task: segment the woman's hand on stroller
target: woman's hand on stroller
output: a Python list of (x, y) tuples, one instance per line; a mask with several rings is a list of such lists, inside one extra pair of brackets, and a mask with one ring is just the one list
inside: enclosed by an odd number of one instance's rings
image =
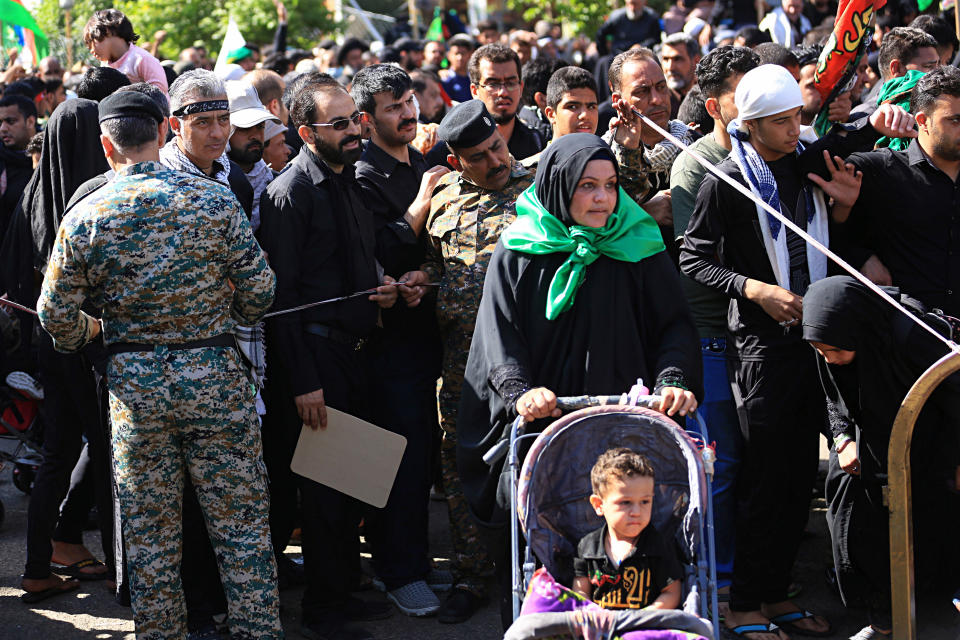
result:
[(691, 412), (695, 411), (698, 405), (695, 395), (690, 391), (676, 387), (664, 387), (657, 392), (661, 397), (661, 401), (658, 410), (666, 415), (671, 416), (678, 414), (684, 416)]
[(543, 387), (539, 387), (530, 390), (521, 395), (516, 404), (517, 413), (527, 422), (531, 422), (537, 419), (552, 417), (559, 417), (563, 414), (557, 407), (557, 396), (550, 390)]

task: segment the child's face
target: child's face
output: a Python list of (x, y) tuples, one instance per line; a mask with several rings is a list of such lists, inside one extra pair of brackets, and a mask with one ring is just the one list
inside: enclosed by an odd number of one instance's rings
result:
[(99, 41), (95, 40), (89, 46), (90, 51), (94, 57), (103, 62), (107, 63), (114, 62), (120, 58), (126, 49), (126, 41), (116, 36), (108, 36)]
[(606, 520), (608, 528), (620, 539), (636, 537), (650, 523), (654, 493), (654, 479), (650, 477), (631, 476), (623, 479), (614, 478), (606, 484), (603, 496), (592, 494), (590, 500), (596, 512)]

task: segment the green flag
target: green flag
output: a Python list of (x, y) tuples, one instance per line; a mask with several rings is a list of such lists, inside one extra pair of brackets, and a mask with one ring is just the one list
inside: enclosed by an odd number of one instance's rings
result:
[(441, 41), (445, 40), (443, 30), (443, 24), (441, 10), (439, 7), (435, 7), (433, 19), (425, 35), (425, 40), (431, 41)]

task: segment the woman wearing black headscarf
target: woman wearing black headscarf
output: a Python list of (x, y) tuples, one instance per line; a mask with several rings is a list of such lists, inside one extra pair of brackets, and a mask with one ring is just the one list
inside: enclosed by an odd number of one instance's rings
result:
[[(592, 134), (572, 134), (555, 140), (542, 155), (534, 184), (517, 201), (517, 220), (502, 234), (488, 268), (467, 367), (458, 420), (458, 465), (465, 493), (474, 515), (482, 522), (503, 521), (495, 499), (500, 468), (490, 469), (481, 457), (498, 439), (505, 424), (522, 414), (528, 421), (557, 416), (555, 397), (588, 394), (618, 394), (628, 390), (639, 378), (666, 398), (662, 410), (683, 415), (695, 408), (701, 385), (700, 342), (680, 288), (678, 272), (665, 252), (656, 222), (618, 187), (618, 166), (608, 146)], [(496, 558), (499, 532), (494, 529), (490, 545)]]
[[(887, 482), (887, 455), (891, 429), (901, 403), (910, 387), (931, 364), (948, 352), (946, 346), (861, 283), (847, 276), (834, 276), (812, 284), (803, 300), (803, 336), (820, 354), (818, 366), (827, 401), (834, 446), (831, 451), (826, 486), (828, 516), (839, 587), (846, 606), (867, 606), (870, 625), (854, 637), (858, 640), (887, 637), (891, 627), (890, 615), (888, 513), (882, 499), (882, 488)], [(956, 544), (960, 522), (960, 501), (956, 492), (960, 471), (960, 377), (954, 375), (943, 382), (927, 403), (917, 423), (911, 449), (913, 507), (916, 537), (918, 585), (954, 580), (958, 570)], [(956, 340), (956, 329), (944, 316), (927, 312), (920, 303), (890, 287), (886, 291), (931, 326)]]
[[(88, 354), (61, 354), (56, 352), (48, 335), (40, 330), (23, 332), (24, 336), (34, 336), (41, 381), (45, 388), (43, 463), (37, 472), (28, 513), (27, 560), (22, 586), (26, 592), (24, 600), (35, 601), (67, 590), (76, 583), (65, 582), (49, 571), (53, 551), (51, 544), (60, 504), (82, 447), (82, 434), (88, 438), (104, 548), (108, 558), (112, 552), (110, 513), (111, 508), (105, 434), (100, 425), (96, 385)], [(40, 163), (29, 182), (8, 228), (0, 254), (2, 269), (2, 287), (12, 299), (31, 307), (35, 306), (42, 278), (61, 221), (65, 215), (69, 199), (82, 183), (109, 169), (99, 140), (98, 105), (93, 101), (76, 99), (63, 102), (52, 114), (45, 128)], [(58, 537), (59, 562), (72, 564), (84, 556), (90, 557), (75, 527), (61, 527)], [(106, 577), (105, 568), (88, 562), (67, 572), (82, 578)]]

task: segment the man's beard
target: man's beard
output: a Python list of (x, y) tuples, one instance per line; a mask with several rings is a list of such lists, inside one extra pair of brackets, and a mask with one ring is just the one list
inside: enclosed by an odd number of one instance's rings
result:
[(253, 165), (262, 159), (263, 151), (263, 146), (258, 143), (251, 143), (242, 149), (231, 147), (227, 155), (235, 162), (240, 165)]
[[(332, 145), (327, 143), (318, 137), (315, 138), (315, 145), (318, 153), (325, 162), (336, 165), (352, 165), (359, 159), (363, 151), (361, 141), (361, 135), (346, 136), (336, 145)], [(349, 150), (343, 150), (344, 146), (354, 141), (358, 142), (357, 148)]]
[(667, 84), (668, 88), (674, 91), (682, 91), (688, 88), (688, 83), (686, 79), (680, 76), (671, 76), (667, 78)]
[(503, 112), (496, 111), (491, 113), (494, 121), (497, 125), (502, 125), (510, 123), (516, 116), (516, 111), (508, 114)]
[(951, 162), (960, 160), (960, 142), (955, 142), (951, 143), (948, 139), (939, 136), (933, 139), (932, 151), (935, 156)]

